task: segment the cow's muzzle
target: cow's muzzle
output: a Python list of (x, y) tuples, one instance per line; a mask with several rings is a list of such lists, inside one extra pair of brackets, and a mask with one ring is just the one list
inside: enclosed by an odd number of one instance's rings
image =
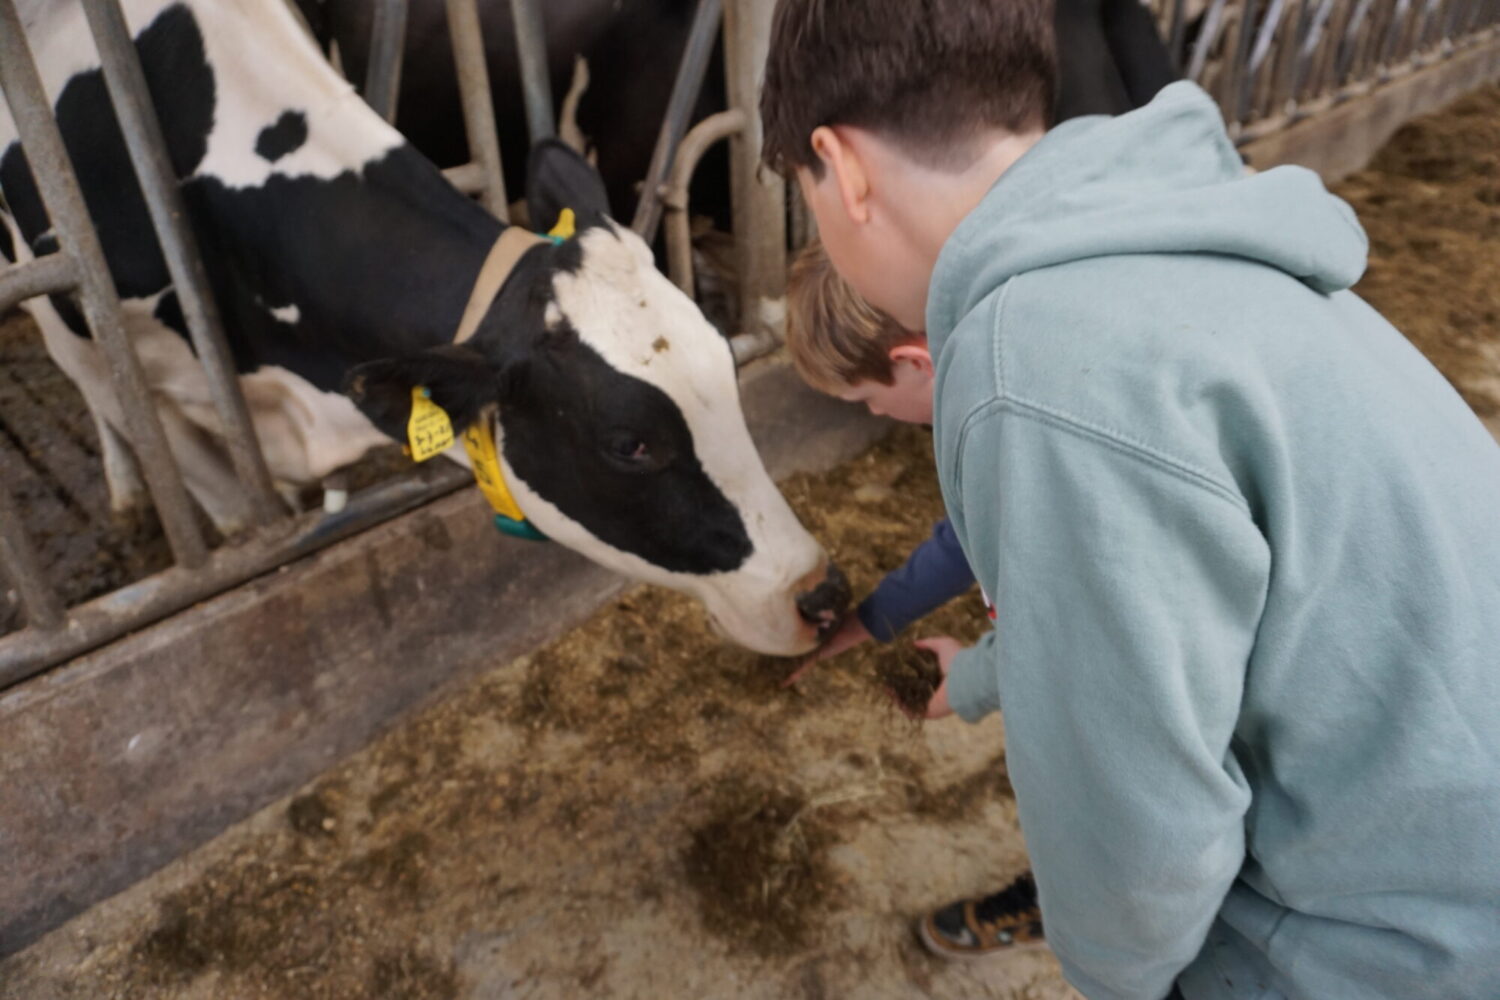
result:
[(837, 627), (849, 605), (851, 598), (851, 590), (846, 577), (836, 565), (829, 561), (820, 580), (805, 580), (803, 585), (811, 585), (811, 589), (800, 591), (795, 600), (796, 607), (802, 619), (817, 629), (821, 639)]

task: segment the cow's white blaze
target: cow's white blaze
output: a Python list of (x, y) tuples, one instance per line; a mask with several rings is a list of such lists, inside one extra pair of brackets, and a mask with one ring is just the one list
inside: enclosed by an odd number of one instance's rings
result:
[(589, 229), (582, 234), (582, 267), (574, 274), (558, 273), (554, 282), (555, 302), (548, 308), (551, 323), (565, 317), (581, 339), (615, 369), (659, 387), (678, 406), (691, 433), (696, 456), (709, 478), (739, 513), (754, 548), (749, 558), (735, 571), (703, 575), (670, 572), (601, 541), (530, 488), (508, 465), (506, 471), (521, 509), (549, 536), (602, 564), (630, 576), (689, 592), (702, 602), (717, 625), (735, 642), (763, 652), (786, 655), (807, 651), (815, 642), (815, 633), (796, 613), (795, 596), (822, 575), (826, 556), (816, 541), (806, 532), (766, 472), (750, 436), (740, 405), (734, 362), (727, 342), (704, 318), (695, 305), (654, 267), (649, 249), (633, 232), (618, 227)]

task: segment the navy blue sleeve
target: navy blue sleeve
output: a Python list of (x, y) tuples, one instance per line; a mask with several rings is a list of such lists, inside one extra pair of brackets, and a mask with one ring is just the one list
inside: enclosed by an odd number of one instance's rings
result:
[(859, 605), (856, 613), (873, 638), (883, 642), (889, 641), (909, 624), (963, 593), (974, 583), (975, 578), (949, 520), (943, 519), (935, 525), (932, 536), (913, 551), (904, 565), (888, 574), (869, 597)]

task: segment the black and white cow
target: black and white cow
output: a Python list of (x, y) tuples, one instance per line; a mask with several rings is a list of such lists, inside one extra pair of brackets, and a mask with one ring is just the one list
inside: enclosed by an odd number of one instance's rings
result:
[[(789, 655), (811, 649), (825, 605), (847, 597), (817, 543), (804, 531), (760, 463), (739, 408), (734, 366), (726, 342), (655, 268), (645, 243), (608, 219), (598, 176), (562, 145), (548, 145), (533, 158), (532, 217), (545, 229), (566, 205), (579, 215), (578, 235), (558, 245), (543, 241), (524, 253), (470, 339), (452, 342), (476, 276), (504, 226), (447, 184), (437, 170), (369, 109), (318, 53), (281, 0), (125, 0), (124, 7), (217, 296), (256, 430), (274, 478), (287, 485), (313, 483), (391, 437), (404, 438), (413, 386), (426, 386), (460, 431), (473, 420), (491, 420), (507, 478), (524, 514), (548, 536), (619, 572), (694, 594), (729, 638), (759, 651)], [(185, 337), (183, 318), (131, 170), (78, 3), (33, 1), (20, 10), (96, 225), (165, 429), (191, 492), (222, 530), (232, 531), (247, 514), (224, 452), (206, 381)], [(29, 303), (54, 359), (80, 387), (100, 430), (113, 502), (127, 508), (145, 500), (103, 359), (71, 301), (54, 296)], [(7, 207), (0, 249), (23, 261), (57, 247), (9, 115), (0, 110), (0, 187)], [(339, 390), (355, 386), (359, 405)]]

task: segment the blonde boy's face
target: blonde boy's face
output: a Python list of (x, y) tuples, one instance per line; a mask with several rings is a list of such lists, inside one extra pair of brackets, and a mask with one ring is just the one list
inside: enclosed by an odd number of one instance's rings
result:
[(913, 344), (895, 348), (892, 352), (892, 384), (886, 385), (873, 381), (859, 381), (837, 394), (844, 401), (865, 404), (872, 414), (910, 423), (931, 424), (933, 419), (933, 368), (930, 355), (924, 346)]

